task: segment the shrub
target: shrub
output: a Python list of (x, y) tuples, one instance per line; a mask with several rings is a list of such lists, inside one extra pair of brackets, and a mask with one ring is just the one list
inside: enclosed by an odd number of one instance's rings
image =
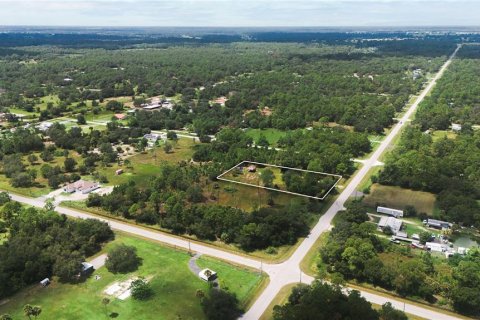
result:
[(132, 297), (137, 300), (146, 300), (152, 296), (153, 295), (153, 291), (151, 287), (148, 282), (144, 279), (140, 278), (133, 281), (130, 286)]
[(134, 271), (138, 269), (141, 264), (141, 260), (138, 256), (136, 252), (136, 248), (132, 246), (128, 246), (123, 244), (121, 244), (111, 249), (107, 256), (107, 259), (105, 264), (108, 270), (113, 273), (126, 273)]

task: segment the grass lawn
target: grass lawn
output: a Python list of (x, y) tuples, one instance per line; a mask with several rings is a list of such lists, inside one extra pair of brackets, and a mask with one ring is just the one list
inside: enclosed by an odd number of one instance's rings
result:
[[(248, 252), (248, 254), (234, 245), (225, 243), (220, 241), (199, 240), (194, 237), (189, 237), (192, 239), (204, 244), (224, 249), (224, 250), (247, 256), (252, 256), (262, 260), (274, 263), (282, 262), (291, 255), (304, 239), (300, 238), (295, 245), (287, 245), (276, 247), (276, 252), (271, 253), (267, 253), (266, 250), (259, 250)], [(63, 201), (61, 204), (62, 206), (87, 212), (93, 214), (129, 223), (133, 223), (132, 221), (118, 216), (115, 216), (100, 208), (96, 207), (87, 207), (84, 201)], [(139, 226), (167, 233), (171, 233), (168, 229), (163, 229), (157, 225), (150, 225), (148, 226), (140, 224), (136, 224)], [(313, 216), (311, 226), (318, 220), (318, 216)], [(185, 235), (182, 236), (185, 238), (190, 238)]]
[[(180, 138), (176, 144), (173, 144), (173, 151), (167, 154), (163, 149), (163, 144), (160, 144), (160, 146), (135, 155), (128, 158), (131, 163), (131, 168), (128, 168), (124, 165), (113, 164), (110, 166), (96, 169), (101, 174), (106, 176), (108, 180), (108, 185), (116, 185), (127, 182), (131, 180), (135, 181), (138, 185), (143, 186), (147, 185), (149, 181), (149, 178), (155, 176), (161, 163), (164, 161), (173, 163), (177, 163), (181, 161), (189, 161), (193, 154), (192, 146), (194, 145), (193, 139), (185, 138)], [(116, 169), (123, 169), (124, 173), (120, 175), (115, 175)]]
[[(208, 288), (207, 283), (201, 280), (189, 270), (188, 263), (190, 256), (185, 252), (162, 246), (157, 243), (117, 233), (117, 240), (107, 245), (106, 250), (117, 243), (123, 243), (135, 246), (143, 260), (142, 266), (136, 271), (130, 274), (112, 274), (103, 267), (93, 273), (100, 276), (100, 280), (95, 280), (93, 276), (83, 283), (79, 284), (61, 284), (55, 281), (47, 289), (36, 285), (23, 291), (11, 298), (9, 302), (0, 307), (0, 314), (7, 313), (11, 314), (14, 319), (23, 319), (23, 305), (27, 304), (38, 305), (42, 307), (41, 319), (109, 319), (101, 302), (102, 298), (106, 296), (103, 291), (116, 281), (122, 281), (134, 276), (153, 277), (150, 282), (155, 295), (149, 300), (143, 302), (128, 298), (124, 301), (110, 297), (111, 301), (107, 308), (108, 312), (118, 313), (117, 319), (204, 319), (199, 300), (196, 296), (196, 291), (200, 289), (206, 292)], [(242, 303), (251, 299), (251, 295), (263, 279), (260, 275), (241, 268), (232, 267), (228, 264), (213, 259), (205, 258), (205, 263), (215, 268), (219, 275), (220, 280), (225, 275), (227, 285), (230, 291), (235, 293)]]
[(309, 275), (314, 277), (318, 275), (319, 269), (318, 263), (320, 260), (320, 248), (324, 246), (327, 242), (330, 232), (328, 231), (323, 233), (300, 263), (300, 269), (305, 273)]
[(35, 107), (35, 108), (39, 107), (41, 111), (42, 110), (46, 110), (47, 108), (47, 104), (51, 102), (52, 103), (55, 105), (59, 103), (60, 101), (58, 95), (48, 95), (41, 98), (40, 99), (40, 103), (36, 104)]
[[(280, 168), (272, 166), (256, 164), (256, 169), (254, 172), (250, 172), (247, 167), (251, 164), (245, 161), (242, 166), (238, 166), (230, 171), (223, 174), (221, 178), (230, 180), (226, 182), (236, 182), (249, 184), (253, 193), (258, 193), (259, 191), (254, 189), (260, 189), (267, 186), (262, 179), (262, 175), (266, 170), (270, 170), (273, 176), (272, 184), (268, 187), (276, 189), (279, 193), (283, 191), (295, 192), (294, 190), (288, 190), (286, 183), (284, 181), (284, 174)], [(291, 173), (301, 179), (307, 179), (310, 174), (316, 175), (319, 188), (316, 189), (315, 194), (310, 194), (310, 195), (322, 198), (338, 179), (337, 177), (328, 176), (321, 173), (307, 173), (302, 170), (285, 169), (285, 173)], [(298, 194), (302, 192), (296, 191)]]
[(432, 137), (433, 141), (435, 141), (443, 139), (446, 137), (449, 139), (456, 139), (457, 135), (456, 133), (449, 130), (437, 130), (433, 132), (432, 133)]
[(288, 203), (299, 196), (291, 195), (284, 193), (242, 185), (224, 181), (218, 181), (219, 189), (214, 189), (212, 184), (210, 187), (205, 188), (207, 199), (212, 193), (218, 199), (214, 201), (220, 205), (227, 205), (239, 208), (243, 210), (250, 211), (254, 210), (256, 208), (263, 207), (268, 205), (268, 201), (271, 197), (276, 205), (284, 205)]
[[(41, 160), (39, 152), (34, 152), (38, 159), (36, 163), (32, 165), (27, 159), (28, 155), (24, 155), (22, 158), (25, 166), (25, 170), (35, 169), (37, 172), (37, 178), (34, 180), (38, 183), (36, 186), (25, 188), (16, 188), (12, 186), (9, 179), (4, 174), (0, 174), (0, 190), (4, 190), (23, 195), (33, 197), (37, 197), (48, 194), (49, 192), (53, 191), (48, 185), (48, 180), (42, 177), (40, 170), (41, 166), (47, 163), (48, 164), (53, 167), (59, 165), (57, 166), (63, 167), (65, 159), (65, 156), (54, 157), (53, 161), (47, 162)], [(81, 157), (79, 154), (73, 151), (70, 151), (68, 156), (76, 160), (78, 164), (82, 162)]]
[(431, 215), (433, 213), (436, 199), (434, 194), (421, 191), (415, 191), (394, 186), (386, 186), (378, 184), (372, 184), (370, 192), (363, 200), (365, 204), (371, 207), (376, 207), (377, 204), (380, 204), (397, 209), (403, 209), (408, 205), (414, 206), (418, 212), (424, 212)]
[(193, 153), (192, 147), (198, 143), (193, 142), (193, 138), (179, 138), (176, 142), (168, 141), (173, 147), (173, 151), (167, 154), (163, 149), (164, 144), (162, 141), (158, 147), (151, 149), (144, 153), (133, 156), (129, 159), (133, 165), (138, 164), (151, 164), (157, 166), (160, 162), (165, 161), (175, 163), (182, 161), (190, 161), (192, 157)]
[(285, 136), (288, 132), (276, 129), (270, 128), (268, 129), (248, 129), (246, 132), (247, 136), (251, 137), (254, 141), (255, 142), (257, 142), (261, 135), (263, 134), (271, 146), (272, 145), (276, 145), (279, 139)]
[(258, 291), (258, 285), (262, 280), (266, 279), (266, 275), (262, 275), (258, 272), (254, 272), (242, 267), (236, 266), (209, 257), (203, 256), (197, 260), (197, 265), (201, 268), (208, 268), (217, 272), (220, 288), (235, 293), (238, 299), (242, 302), (244, 306), (248, 304)]

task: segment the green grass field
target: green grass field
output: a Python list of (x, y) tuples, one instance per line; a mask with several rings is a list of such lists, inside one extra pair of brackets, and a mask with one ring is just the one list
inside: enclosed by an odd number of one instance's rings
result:
[(236, 207), (247, 211), (251, 211), (256, 208), (263, 207), (268, 205), (268, 201), (271, 197), (276, 205), (284, 205), (296, 198), (298, 198), (298, 196), (291, 195), (284, 193), (248, 186), (241, 185), (230, 182), (222, 181), (218, 181), (219, 188), (214, 190), (213, 185), (205, 189), (205, 196), (208, 197), (212, 194), (218, 199), (211, 201), (222, 205), (226, 205)]
[(403, 209), (408, 205), (414, 206), (418, 212), (424, 212), (431, 215), (435, 208), (435, 202), (436, 200), (435, 195), (427, 192), (415, 191), (393, 186), (386, 186), (378, 184), (373, 184), (371, 187), (370, 193), (365, 197), (363, 201), (367, 206), (374, 207), (378, 204), (380, 204), (397, 209)]
[(432, 133), (432, 137), (433, 141), (435, 141), (443, 139), (446, 137), (449, 139), (456, 139), (457, 135), (456, 133), (449, 130), (437, 130), (433, 132)]
[(242, 302), (243, 306), (247, 305), (256, 294), (259, 282), (265, 277), (257, 273), (250, 272), (249, 270), (241, 267), (228, 264), (210, 257), (202, 256), (197, 261), (197, 265), (201, 268), (208, 268), (217, 272), (220, 288), (235, 293), (238, 299)]
[[(193, 139), (185, 138), (180, 138), (176, 144), (173, 144), (173, 151), (167, 154), (163, 149), (163, 142), (160, 146), (135, 155), (128, 158), (131, 163), (131, 168), (128, 168), (124, 165), (113, 164), (110, 166), (96, 169), (99, 173), (106, 176), (108, 180), (108, 185), (116, 185), (127, 182), (131, 180), (135, 181), (139, 186), (144, 186), (149, 183), (149, 178), (155, 176), (161, 163), (166, 162), (177, 163), (181, 161), (189, 161), (193, 154), (192, 146), (194, 145)], [(120, 175), (115, 175), (116, 169), (123, 169), (124, 173)]]
[[(103, 267), (93, 273), (100, 276), (100, 280), (95, 280), (93, 276), (83, 283), (77, 284), (61, 284), (55, 281), (50, 286), (45, 288), (35, 285), (10, 298), (9, 302), (0, 307), (0, 314), (7, 313), (12, 315), (14, 319), (23, 319), (23, 305), (27, 304), (38, 305), (42, 307), (42, 313), (39, 319), (85, 319), (92, 320), (109, 318), (101, 301), (105, 295), (103, 291), (115, 282), (128, 279), (133, 276), (153, 277), (150, 282), (155, 295), (147, 301), (137, 301), (129, 297), (124, 301), (113, 298), (107, 308), (108, 313), (118, 313), (117, 319), (204, 319), (199, 300), (196, 296), (197, 288), (207, 292), (208, 287), (207, 283), (201, 280), (189, 270), (188, 263), (190, 256), (185, 252), (162, 246), (157, 243), (121, 234), (118, 234), (115, 241), (107, 245), (106, 250), (116, 243), (122, 243), (135, 246), (143, 260), (142, 266), (136, 271), (130, 274), (122, 275), (113, 275)], [(250, 299), (264, 278), (257, 273), (244, 269), (232, 266), (226, 263), (209, 258), (202, 258), (201, 263), (210, 266), (217, 272), (221, 283), (236, 295), (243, 304)]]
[(268, 129), (248, 129), (246, 132), (247, 136), (251, 137), (254, 141), (255, 142), (257, 142), (261, 135), (263, 134), (271, 146), (272, 145), (276, 145), (279, 139), (285, 136), (287, 133), (286, 131), (282, 131), (277, 129), (270, 128)]

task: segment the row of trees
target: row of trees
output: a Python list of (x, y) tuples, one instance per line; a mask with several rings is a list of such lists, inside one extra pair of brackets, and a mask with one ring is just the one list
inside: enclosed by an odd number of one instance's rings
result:
[(201, 239), (218, 240), (236, 244), (246, 250), (263, 249), (268, 247), (294, 243), (299, 237), (304, 236), (308, 233), (308, 224), (310, 217), (308, 213), (308, 203), (300, 201), (293, 202), (285, 207), (281, 206), (261, 208), (250, 213), (231, 207), (222, 206), (214, 204), (204, 205), (205, 198), (200, 181), (200, 169), (194, 166), (184, 167), (162, 164), (159, 169), (159, 176), (152, 179), (149, 188), (139, 188), (132, 182), (116, 186), (111, 194), (102, 196), (91, 194), (87, 201), (87, 206), (100, 207), (112, 214), (135, 220), (142, 223), (157, 224), (179, 234), (187, 233), (196, 236)]
[(315, 171), (350, 175), (354, 170), (351, 158), (357, 157), (372, 150), (367, 135), (350, 132), (339, 127), (335, 128), (329, 128), (321, 127), (304, 132), (300, 130), (291, 132), (277, 142), (282, 151), (265, 148), (252, 148), (253, 140), (240, 129), (224, 129), (216, 135), (216, 140), (208, 144), (196, 145), (192, 160), (199, 161), (213, 161), (221, 164), (224, 169), (231, 167), (246, 159), (296, 168), (306, 169)]
[(425, 130), (431, 128), (440, 130), (444, 130), (449, 128), (452, 122), (462, 124), (465, 130), (471, 130), (471, 124), (480, 124), (480, 89), (477, 84), (480, 80), (480, 47), (466, 45), (459, 51), (457, 59), (455, 59), (443, 77), (439, 81), (431, 95), (420, 106), (415, 121)]
[[(405, 48), (399, 49), (397, 57), (367, 48), (311, 45), (295, 46), (288, 44), (246, 44), (212, 45), (200, 47), (170, 47), (165, 50), (146, 49), (133, 51), (123, 50), (106, 51), (94, 50), (83, 50), (81, 55), (68, 59), (39, 54), (42, 58), (35, 64), (19, 64), (13, 57), (0, 66), (0, 87), (6, 89), (6, 93), (0, 96), (0, 107), (19, 107), (33, 112), (33, 101), (37, 98), (49, 94), (57, 95), (60, 100), (57, 105), (49, 104), (46, 110), (39, 111), (41, 119), (57, 117), (69, 110), (86, 108), (85, 100), (102, 100), (109, 97), (144, 95), (150, 96), (182, 94), (182, 99), (177, 110), (154, 112), (155, 121), (140, 115), (138, 125), (155, 129), (172, 129), (191, 124), (199, 134), (215, 133), (223, 126), (290, 129), (301, 128), (322, 118), (354, 127), (356, 131), (381, 132), (392, 123), (395, 111), (399, 111), (412, 94), (422, 86), (422, 78), (414, 79), (411, 75), (412, 70), (420, 68), (426, 73), (436, 70), (444, 59), (438, 52), (444, 50), (448, 53), (445, 43), (429, 43), (431, 56), (423, 52), (407, 56)], [(211, 108), (209, 101), (221, 95), (229, 96), (225, 109), (218, 106)], [(121, 110), (121, 104), (110, 100), (106, 106), (109, 111)], [(261, 115), (259, 107), (268, 106), (274, 111), (271, 116)], [(375, 43), (380, 48), (386, 44)], [(194, 65), (184, 61), (195, 61)]]
[(390, 303), (385, 303), (379, 311), (375, 310), (372, 305), (362, 297), (358, 291), (352, 291), (347, 294), (343, 292), (342, 288), (337, 285), (331, 285), (317, 281), (310, 285), (299, 285), (293, 289), (286, 304), (281, 306), (275, 306), (273, 320), (289, 320), (293, 319), (304, 320), (312, 319), (325, 320), (333, 319), (384, 320), (408, 320), (407, 316), (401, 311), (394, 309)]

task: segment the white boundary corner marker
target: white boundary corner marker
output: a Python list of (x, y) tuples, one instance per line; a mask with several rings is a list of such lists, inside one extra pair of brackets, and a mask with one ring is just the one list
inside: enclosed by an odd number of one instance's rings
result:
[[(340, 181), (344, 177), (336, 174), (326, 173), (320, 172), (289, 167), (263, 163), (252, 161), (246, 161), (246, 160), (239, 163), (218, 176), (217, 177), (218, 180), (223, 181), (249, 186), (255, 187), (259, 188), (278, 192), (310, 198), (320, 200), (324, 200), (336, 186)], [(236, 168), (245, 163), (250, 164), (260, 165), (266, 167), (274, 167), (282, 169), (287, 169), (296, 171), (313, 173), (321, 175), (337, 177), (338, 178), (329, 190), (325, 193), (323, 197), (318, 197), (287, 191), (258, 185), (249, 183), (241, 182), (224, 178), (224, 176)]]

